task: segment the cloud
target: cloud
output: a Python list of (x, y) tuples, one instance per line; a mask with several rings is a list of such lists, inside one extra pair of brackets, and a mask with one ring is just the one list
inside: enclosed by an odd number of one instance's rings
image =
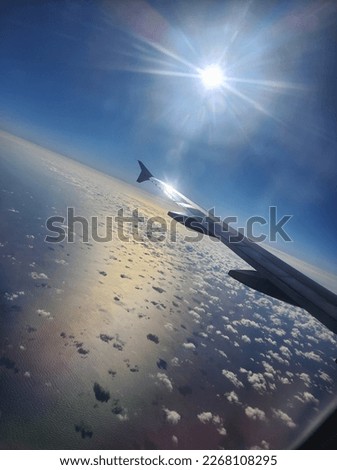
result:
[(316, 362), (323, 362), (322, 358), (319, 355), (312, 351), (308, 352), (310, 351), (303, 352), (297, 349), (295, 349), (295, 351), (297, 355)]
[(226, 324), (225, 329), (228, 331), (234, 334), (238, 334), (238, 331), (231, 325), (227, 325)]
[(239, 398), (235, 391), (231, 391), (231, 392), (225, 394), (225, 395), (227, 399), (230, 403), (240, 403)]
[(168, 377), (165, 373), (157, 373), (157, 377), (160, 382), (170, 391), (174, 390), (173, 389), (173, 387), (172, 383)]
[(171, 362), (172, 366), (177, 367), (181, 366), (180, 365), (180, 361), (178, 357), (173, 357), (171, 360)]
[(162, 408), (165, 413), (167, 422), (174, 425), (178, 424), (181, 418), (181, 415), (177, 412), (173, 410), (170, 410), (166, 408)]
[(183, 346), (185, 349), (194, 350), (196, 349), (196, 347), (193, 343), (187, 342), (189, 343), (183, 343)]
[(301, 394), (295, 395), (295, 398), (301, 402), (304, 403), (313, 403), (317, 405), (319, 404), (319, 400), (310, 393), (306, 391)]
[(190, 309), (189, 314), (195, 319), (193, 320), (199, 323), (199, 321), (201, 317), (196, 311), (192, 310), (191, 311)]
[(288, 359), (292, 359), (291, 358), (292, 355), (290, 350), (286, 346), (282, 345), (279, 349), (282, 354)]
[(316, 332), (316, 336), (321, 339), (325, 341), (330, 342), (332, 345), (336, 346), (337, 342), (336, 341), (334, 333), (333, 333), (325, 328), (322, 327), (321, 331), (320, 332)]
[(326, 373), (320, 370), (319, 373), (319, 377), (324, 381), (330, 383), (334, 382), (333, 381), (330, 376)]
[(218, 433), (223, 436), (226, 436), (227, 434), (227, 430), (222, 426), (218, 428), (217, 429)]
[(41, 279), (46, 279), (44, 280), (48, 279), (48, 276), (44, 273), (31, 272), (30, 275), (34, 280)]
[(223, 357), (226, 358), (228, 357), (227, 354), (223, 351), (216, 348), (215, 350)]
[(247, 379), (254, 389), (260, 393), (266, 392), (267, 390), (267, 383), (262, 373), (254, 373), (250, 371), (248, 371)]
[(254, 321), (249, 319), (240, 319), (242, 320), (233, 322), (235, 325), (240, 324), (246, 327), (249, 327), (260, 328), (260, 325)]
[(264, 343), (264, 339), (260, 337), (256, 338), (254, 338), (254, 341), (261, 344)]
[(223, 426), (223, 424), (222, 420), (219, 415), (215, 415), (208, 411), (205, 411), (197, 415), (199, 421), (203, 423), (204, 424), (211, 423), (217, 426), (217, 430), (219, 434), (223, 436), (227, 435), (227, 431), (226, 430)]
[(283, 384), (287, 385), (291, 383), (289, 379), (286, 377), (279, 377), (279, 381)]
[(68, 265), (68, 261), (67, 263), (64, 259), (55, 259), (55, 261), (54, 259), (55, 263), (62, 265)]
[(15, 293), (11, 293), (5, 292), (4, 296), (6, 300), (11, 301), (15, 300), (16, 299), (20, 296), (26, 295), (24, 291), (16, 291)]
[(199, 306), (195, 306), (193, 310), (198, 313), (201, 314), (205, 314), (206, 312), (204, 308)]
[(285, 365), (289, 366), (290, 364), (288, 360), (281, 357), (278, 353), (271, 350), (270, 350), (266, 353), (268, 354), (270, 358), (272, 358), (278, 362)]
[(260, 444), (261, 445), (256, 445), (251, 447), (251, 450), (260, 450), (262, 449), (269, 450), (270, 446), (270, 445), (267, 441), (263, 440), (262, 440)]
[(51, 313), (43, 309), (37, 309), (37, 312), (39, 316), (43, 316), (45, 317), (52, 318), (51, 315)]
[(310, 377), (307, 373), (301, 372), (303, 373), (298, 374), (298, 377), (304, 382), (307, 387), (309, 387), (311, 383), (311, 381)]
[(128, 421), (129, 419), (127, 412), (127, 411), (125, 408), (122, 413), (117, 414), (117, 418), (121, 421)]
[(242, 339), (243, 342), (247, 343), (251, 343), (251, 342), (250, 338), (246, 335), (242, 335), (241, 339)]
[(206, 423), (211, 421), (213, 416), (211, 412), (203, 412), (197, 415), (197, 416), (200, 421), (205, 424)]
[(266, 371), (267, 372), (274, 375), (276, 374), (276, 370), (274, 369), (272, 365), (271, 365), (265, 361), (262, 361), (262, 365), (263, 365)]
[(245, 414), (250, 418), (253, 420), (255, 420), (266, 421), (266, 417), (265, 412), (258, 408), (255, 408), (248, 406), (245, 409)]
[(290, 416), (286, 414), (286, 413), (279, 409), (273, 409), (273, 416), (278, 419), (290, 428), (292, 428), (296, 427), (296, 425)]
[(222, 375), (224, 375), (234, 386), (238, 388), (243, 387), (243, 383), (239, 380), (235, 373), (234, 373), (231, 371), (224, 369), (222, 371)]
[(263, 449), (267, 449), (267, 451), (270, 447), (270, 445), (267, 441), (263, 440), (261, 442), (261, 446)]

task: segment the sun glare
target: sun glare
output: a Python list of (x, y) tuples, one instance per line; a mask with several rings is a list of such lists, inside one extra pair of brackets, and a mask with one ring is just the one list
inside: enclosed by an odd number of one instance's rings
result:
[(172, 199), (174, 198), (176, 192), (174, 188), (168, 184), (166, 182), (165, 185), (164, 190), (167, 196)]
[(200, 78), (205, 88), (209, 90), (212, 89), (216, 89), (220, 87), (224, 82), (224, 74), (220, 66), (216, 64), (213, 64), (208, 66), (200, 71)]

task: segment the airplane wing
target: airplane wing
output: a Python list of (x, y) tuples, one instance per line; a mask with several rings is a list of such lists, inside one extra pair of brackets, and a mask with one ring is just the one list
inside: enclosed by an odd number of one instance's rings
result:
[(231, 270), (228, 274), (238, 281), (253, 289), (293, 305), (304, 308), (330, 330), (337, 334), (337, 296), (333, 293), (283, 261), (227, 224), (222, 222), (211, 213), (205, 210), (164, 182), (154, 177), (143, 163), (139, 161), (141, 172), (136, 182), (150, 181), (161, 190), (164, 194), (178, 205), (183, 208), (183, 212), (168, 212), (169, 216), (191, 229), (217, 238), (253, 268), (252, 270)]

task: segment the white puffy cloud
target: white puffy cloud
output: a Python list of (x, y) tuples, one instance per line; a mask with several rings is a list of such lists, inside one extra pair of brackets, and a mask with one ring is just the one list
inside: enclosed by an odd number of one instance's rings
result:
[(308, 351), (304, 352), (297, 349), (295, 349), (296, 354), (299, 356), (312, 360), (316, 362), (323, 362), (322, 358), (319, 355), (313, 351)]
[(316, 337), (309, 335), (307, 337), (308, 340), (317, 344), (319, 343), (319, 341)]
[(180, 365), (180, 361), (178, 357), (173, 357), (170, 362), (171, 362), (172, 366), (177, 367), (181, 366)]
[(193, 343), (189, 342), (187, 343), (183, 343), (183, 347), (186, 349), (191, 350), (195, 350), (196, 348), (196, 347)]
[(245, 414), (250, 418), (254, 420), (257, 420), (266, 421), (266, 417), (265, 412), (258, 408), (257, 407), (255, 408), (248, 406), (245, 409)]
[(260, 325), (254, 321), (249, 319), (244, 319), (246, 318), (242, 319), (238, 322), (234, 322), (235, 324), (240, 323), (242, 323), (240, 324), (246, 327), (249, 327), (260, 328)]
[(31, 272), (30, 275), (34, 280), (43, 279), (45, 280), (48, 279), (48, 276), (44, 273)]
[(120, 421), (127, 421), (129, 420), (129, 416), (128, 416), (126, 408), (125, 410), (124, 408), (123, 412), (118, 414), (117, 417)]
[(261, 442), (261, 447), (264, 449), (268, 450), (270, 447), (270, 445), (267, 441), (263, 440)]
[(291, 383), (289, 379), (286, 377), (279, 377), (279, 381), (283, 384), (285, 385), (289, 385)]
[(243, 342), (247, 343), (251, 343), (251, 342), (250, 338), (246, 335), (242, 335), (241, 339), (242, 339)]
[(211, 423), (217, 427), (217, 430), (219, 434), (223, 436), (227, 435), (227, 431), (226, 430), (223, 426), (223, 424), (222, 420), (219, 415), (216, 415), (209, 411), (205, 411), (197, 415), (199, 421), (203, 423), (204, 424)]
[(330, 376), (326, 373), (320, 370), (319, 373), (319, 375), (320, 379), (321, 379), (326, 382), (330, 383), (334, 382), (333, 381)]
[(267, 390), (267, 383), (262, 373), (254, 373), (250, 371), (248, 371), (247, 379), (254, 389), (260, 393), (266, 392)]
[(26, 295), (24, 291), (17, 291), (13, 293), (11, 293), (5, 292), (4, 296), (6, 300), (11, 301), (15, 300), (20, 296)]
[(266, 342), (270, 343), (271, 345), (276, 346), (277, 344), (277, 342), (273, 339), (271, 337), (267, 337), (266, 340)]
[(238, 331), (231, 325), (227, 325), (226, 324), (225, 329), (228, 331), (234, 334), (238, 334)]
[(296, 425), (290, 416), (286, 414), (286, 413), (279, 409), (273, 409), (273, 416), (278, 419), (290, 428), (292, 428), (296, 427)]
[(215, 349), (222, 357), (227, 358), (228, 357), (226, 353), (224, 351), (217, 349)]
[(311, 383), (311, 381), (310, 377), (307, 373), (301, 372), (303, 373), (298, 374), (298, 377), (304, 382), (307, 387), (309, 387)]
[(323, 328), (322, 326), (321, 331), (315, 332), (316, 336), (320, 339), (331, 343), (332, 345), (336, 346), (337, 344), (337, 342), (333, 333), (325, 328)]
[(217, 429), (217, 430), (220, 435), (225, 436), (227, 435), (227, 430), (222, 426)]
[(165, 413), (167, 422), (171, 424), (176, 424), (180, 421), (181, 417), (181, 415), (177, 412), (173, 410), (170, 410), (166, 408), (162, 408)]
[(299, 329), (297, 328), (293, 328), (291, 332), (291, 335), (295, 338), (300, 338), (302, 335)]
[(262, 364), (266, 371), (267, 372), (273, 375), (277, 374), (276, 373), (276, 370), (274, 369), (272, 365), (265, 361), (262, 361)]
[(313, 403), (317, 405), (319, 404), (319, 400), (313, 395), (310, 393), (306, 391), (301, 394), (295, 395), (295, 398), (299, 400), (300, 402), (305, 403)]
[(200, 320), (201, 317), (200, 314), (199, 314), (194, 310), (190, 310), (189, 313), (194, 319), (199, 320)]
[(46, 317), (51, 318), (51, 313), (43, 309), (38, 309), (37, 312), (39, 316), (43, 316)]
[(269, 450), (270, 446), (271, 445), (267, 442), (268, 441), (262, 440), (260, 444), (261, 445), (255, 445), (250, 448), (252, 450), (259, 450), (264, 449)]
[(193, 310), (199, 314), (201, 315), (206, 313), (205, 309), (204, 308), (199, 306), (195, 306)]
[(254, 338), (254, 341), (261, 344), (264, 343), (264, 339), (260, 337), (256, 338)]
[(282, 357), (278, 353), (271, 350), (270, 350), (266, 353), (268, 354), (270, 358), (272, 358), (278, 362), (285, 365), (289, 366), (290, 364), (288, 360)]
[(157, 373), (157, 377), (160, 382), (170, 391), (174, 390), (173, 389), (173, 386), (171, 381), (165, 373)]
[(231, 392), (225, 394), (225, 395), (227, 399), (230, 403), (240, 403), (239, 398), (235, 391), (231, 391)]
[(197, 416), (200, 421), (205, 424), (206, 423), (211, 421), (213, 416), (211, 412), (203, 412), (197, 415)]
[(288, 359), (291, 359), (292, 354), (291, 353), (291, 352), (288, 347), (287, 347), (283, 345), (279, 348), (280, 351), (283, 355), (284, 356)]
[(234, 372), (224, 369), (223, 368), (222, 373), (232, 384), (238, 388), (243, 387), (243, 384), (238, 378)]

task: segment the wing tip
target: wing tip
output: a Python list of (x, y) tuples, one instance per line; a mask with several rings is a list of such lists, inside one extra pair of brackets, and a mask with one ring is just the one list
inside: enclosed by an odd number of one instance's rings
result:
[(138, 184), (139, 183), (149, 180), (149, 179), (154, 176), (151, 173), (143, 163), (142, 161), (138, 160), (139, 165), (141, 170), (140, 174), (137, 179)]

